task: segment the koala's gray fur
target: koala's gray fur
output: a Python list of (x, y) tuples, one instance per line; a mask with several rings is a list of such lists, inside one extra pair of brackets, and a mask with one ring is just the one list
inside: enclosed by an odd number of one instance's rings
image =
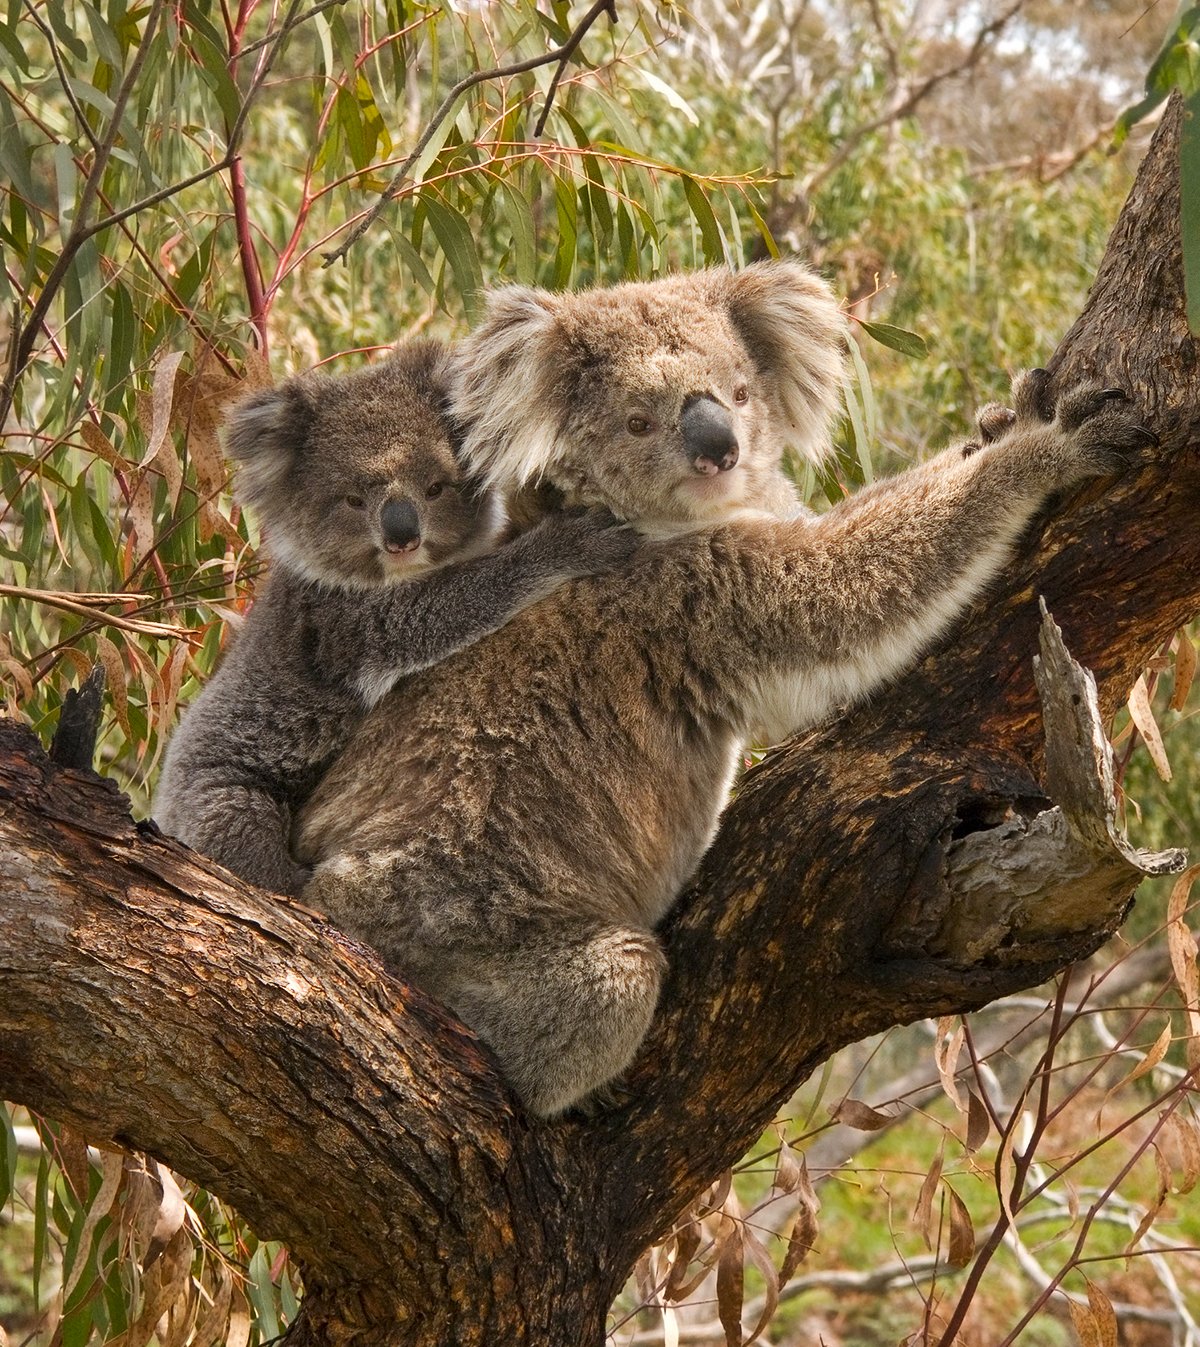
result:
[[(556, 1115), (623, 1071), (653, 1016), (665, 960), (654, 930), (710, 843), (742, 743), (756, 729), (775, 740), (824, 718), (907, 670), (985, 588), (1050, 492), (1117, 469), (1150, 438), (1121, 394), (1085, 387), (1043, 407), (1044, 382), (1030, 376), (1017, 384), (1014, 424), (992, 417), (969, 456), (960, 448), (853, 496), (819, 517), (794, 512), (775, 470), (784, 440), (818, 458), (838, 395), (844, 322), (825, 285), (796, 264), (759, 264), (734, 275), (719, 271), (574, 295), (502, 290), (457, 360), (456, 410), (467, 422), (465, 453), (499, 486), (547, 481), (569, 499), (593, 502), (673, 536), (645, 544), (621, 572), (575, 581), (491, 636), (412, 680), (374, 709), (299, 817), (299, 853), (317, 866), (304, 898), (380, 949), (389, 964), (447, 1002), (488, 1044), (531, 1112)], [(729, 465), (728, 437), (736, 437), (741, 459)]]
[(384, 362), (341, 377), (304, 375), (242, 401), (232, 412), (225, 444), (239, 466), (239, 495), (261, 513), (272, 561), (269, 575), (233, 648), (169, 742), (153, 809), (161, 827), (246, 879), (279, 892), (297, 894), (309, 873), (288, 854), (293, 813), (364, 715), (401, 677), (434, 664), (500, 626), (565, 580), (625, 560), (637, 542), (631, 531), (609, 527), (598, 517), (554, 517), (499, 551), (487, 554), (504, 519), (496, 493), (463, 470), (445, 413), (447, 357), (444, 347), (423, 341), (400, 349)]

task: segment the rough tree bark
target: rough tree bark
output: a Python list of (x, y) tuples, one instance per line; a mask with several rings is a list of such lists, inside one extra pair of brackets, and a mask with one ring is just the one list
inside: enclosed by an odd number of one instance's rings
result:
[(1049, 510), (986, 604), (911, 675), (873, 703), (776, 751), (745, 780), (701, 872), (667, 924), (671, 976), (655, 1026), (632, 1074), (630, 1100), (597, 1120), (538, 1124), (523, 1115), (475, 1040), (433, 1001), (387, 977), (373, 957), (300, 907), (245, 888), (129, 817), (119, 794), (88, 772), (56, 768), (18, 726), (0, 729), (0, 1092), (102, 1139), (146, 1150), (233, 1202), (263, 1235), (286, 1240), (303, 1268), (306, 1298), (288, 1343), (573, 1347), (602, 1342), (606, 1310), (640, 1251), (742, 1152), (809, 1072), (840, 1046), (899, 1022), (972, 1008), (1036, 982), (1096, 949), (1117, 927), (1137, 875), (1101, 859), (1049, 884), (1044, 873), (1015, 901), (978, 880), (978, 857), (1018, 862), (1052, 830), (1033, 668), (1041, 593), (1079, 660), (1096, 671), (1102, 712), (1117, 706), (1148, 659), (1200, 606), (1200, 367), (1183, 319), (1176, 169), (1180, 115), (1173, 109), (1161, 127), (1116, 229), (1087, 307), (1050, 362), (1057, 381), (1092, 375), (1131, 389), (1163, 440), (1154, 462), (1117, 483), (1097, 485)]

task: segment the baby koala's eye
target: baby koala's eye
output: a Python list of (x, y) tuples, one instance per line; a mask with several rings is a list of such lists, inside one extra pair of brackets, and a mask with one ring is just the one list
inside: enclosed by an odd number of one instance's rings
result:
[(745, 404), (749, 398), (749, 388), (745, 385), (740, 385), (735, 389), (734, 396), (734, 400), (737, 405)]
[(428, 487), (425, 494), (427, 499), (433, 500), (437, 498), (443, 493), (446, 483), (437, 480)]
[(358, 495), (350, 494), (345, 497), (346, 504), (355, 509), (364, 509), (366, 504), (365, 499)]
[(627, 427), (630, 432), (635, 435), (642, 435), (648, 432), (651, 428), (650, 423), (646, 418), (635, 415), (630, 417), (627, 422)]

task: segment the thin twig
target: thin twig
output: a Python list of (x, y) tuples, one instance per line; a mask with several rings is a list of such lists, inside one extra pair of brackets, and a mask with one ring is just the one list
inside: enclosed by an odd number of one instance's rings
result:
[(247, 56), (281, 38), (287, 33), (312, 18), (330, 9), (346, 5), (349, 0), (322, 0), (304, 12), (285, 22), (284, 28), (275, 33), (270, 33), (241, 49), (239, 56)]
[(608, 4), (600, 4), (591, 18), (578, 26), (561, 49), (561, 55), (547, 94), (543, 108), (533, 132), (533, 139), (539, 139), (543, 133), (559, 84), (572, 55), (590, 26), (601, 13), (607, 11), (612, 25), (618, 21), (615, 0), (609, 0)]
[(508, 65), (480, 71), (465, 77), (453, 86), (442, 101), (417, 142), (375, 204), (337, 249), (324, 255), (322, 266), (327, 268), (337, 261), (344, 261), (351, 247), (362, 237), (399, 193), (411, 169), (464, 93), (476, 85), (521, 74), (568, 57), (601, 14), (608, 13), (614, 22), (616, 18), (616, 0), (596, 0), (562, 46), (542, 55)]
[(803, 181), (800, 195), (805, 198), (849, 159), (860, 142), (868, 135), (908, 115), (941, 84), (971, 68), (981, 59), (990, 40), (996, 37), (1023, 6), (1026, 0), (1015, 0), (1008, 8), (980, 29), (963, 59), (957, 63), (925, 78), (898, 102), (885, 111), (861, 124), (846, 134), (837, 152)]

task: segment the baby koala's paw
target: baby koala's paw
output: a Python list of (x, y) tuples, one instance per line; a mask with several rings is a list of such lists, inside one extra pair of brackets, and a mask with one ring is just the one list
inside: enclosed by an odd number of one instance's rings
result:
[(578, 513), (567, 513), (548, 516), (527, 537), (536, 544), (545, 561), (571, 576), (582, 576), (606, 572), (618, 567), (630, 558), (639, 546), (641, 539), (633, 529), (619, 521), (607, 509), (594, 508)]

